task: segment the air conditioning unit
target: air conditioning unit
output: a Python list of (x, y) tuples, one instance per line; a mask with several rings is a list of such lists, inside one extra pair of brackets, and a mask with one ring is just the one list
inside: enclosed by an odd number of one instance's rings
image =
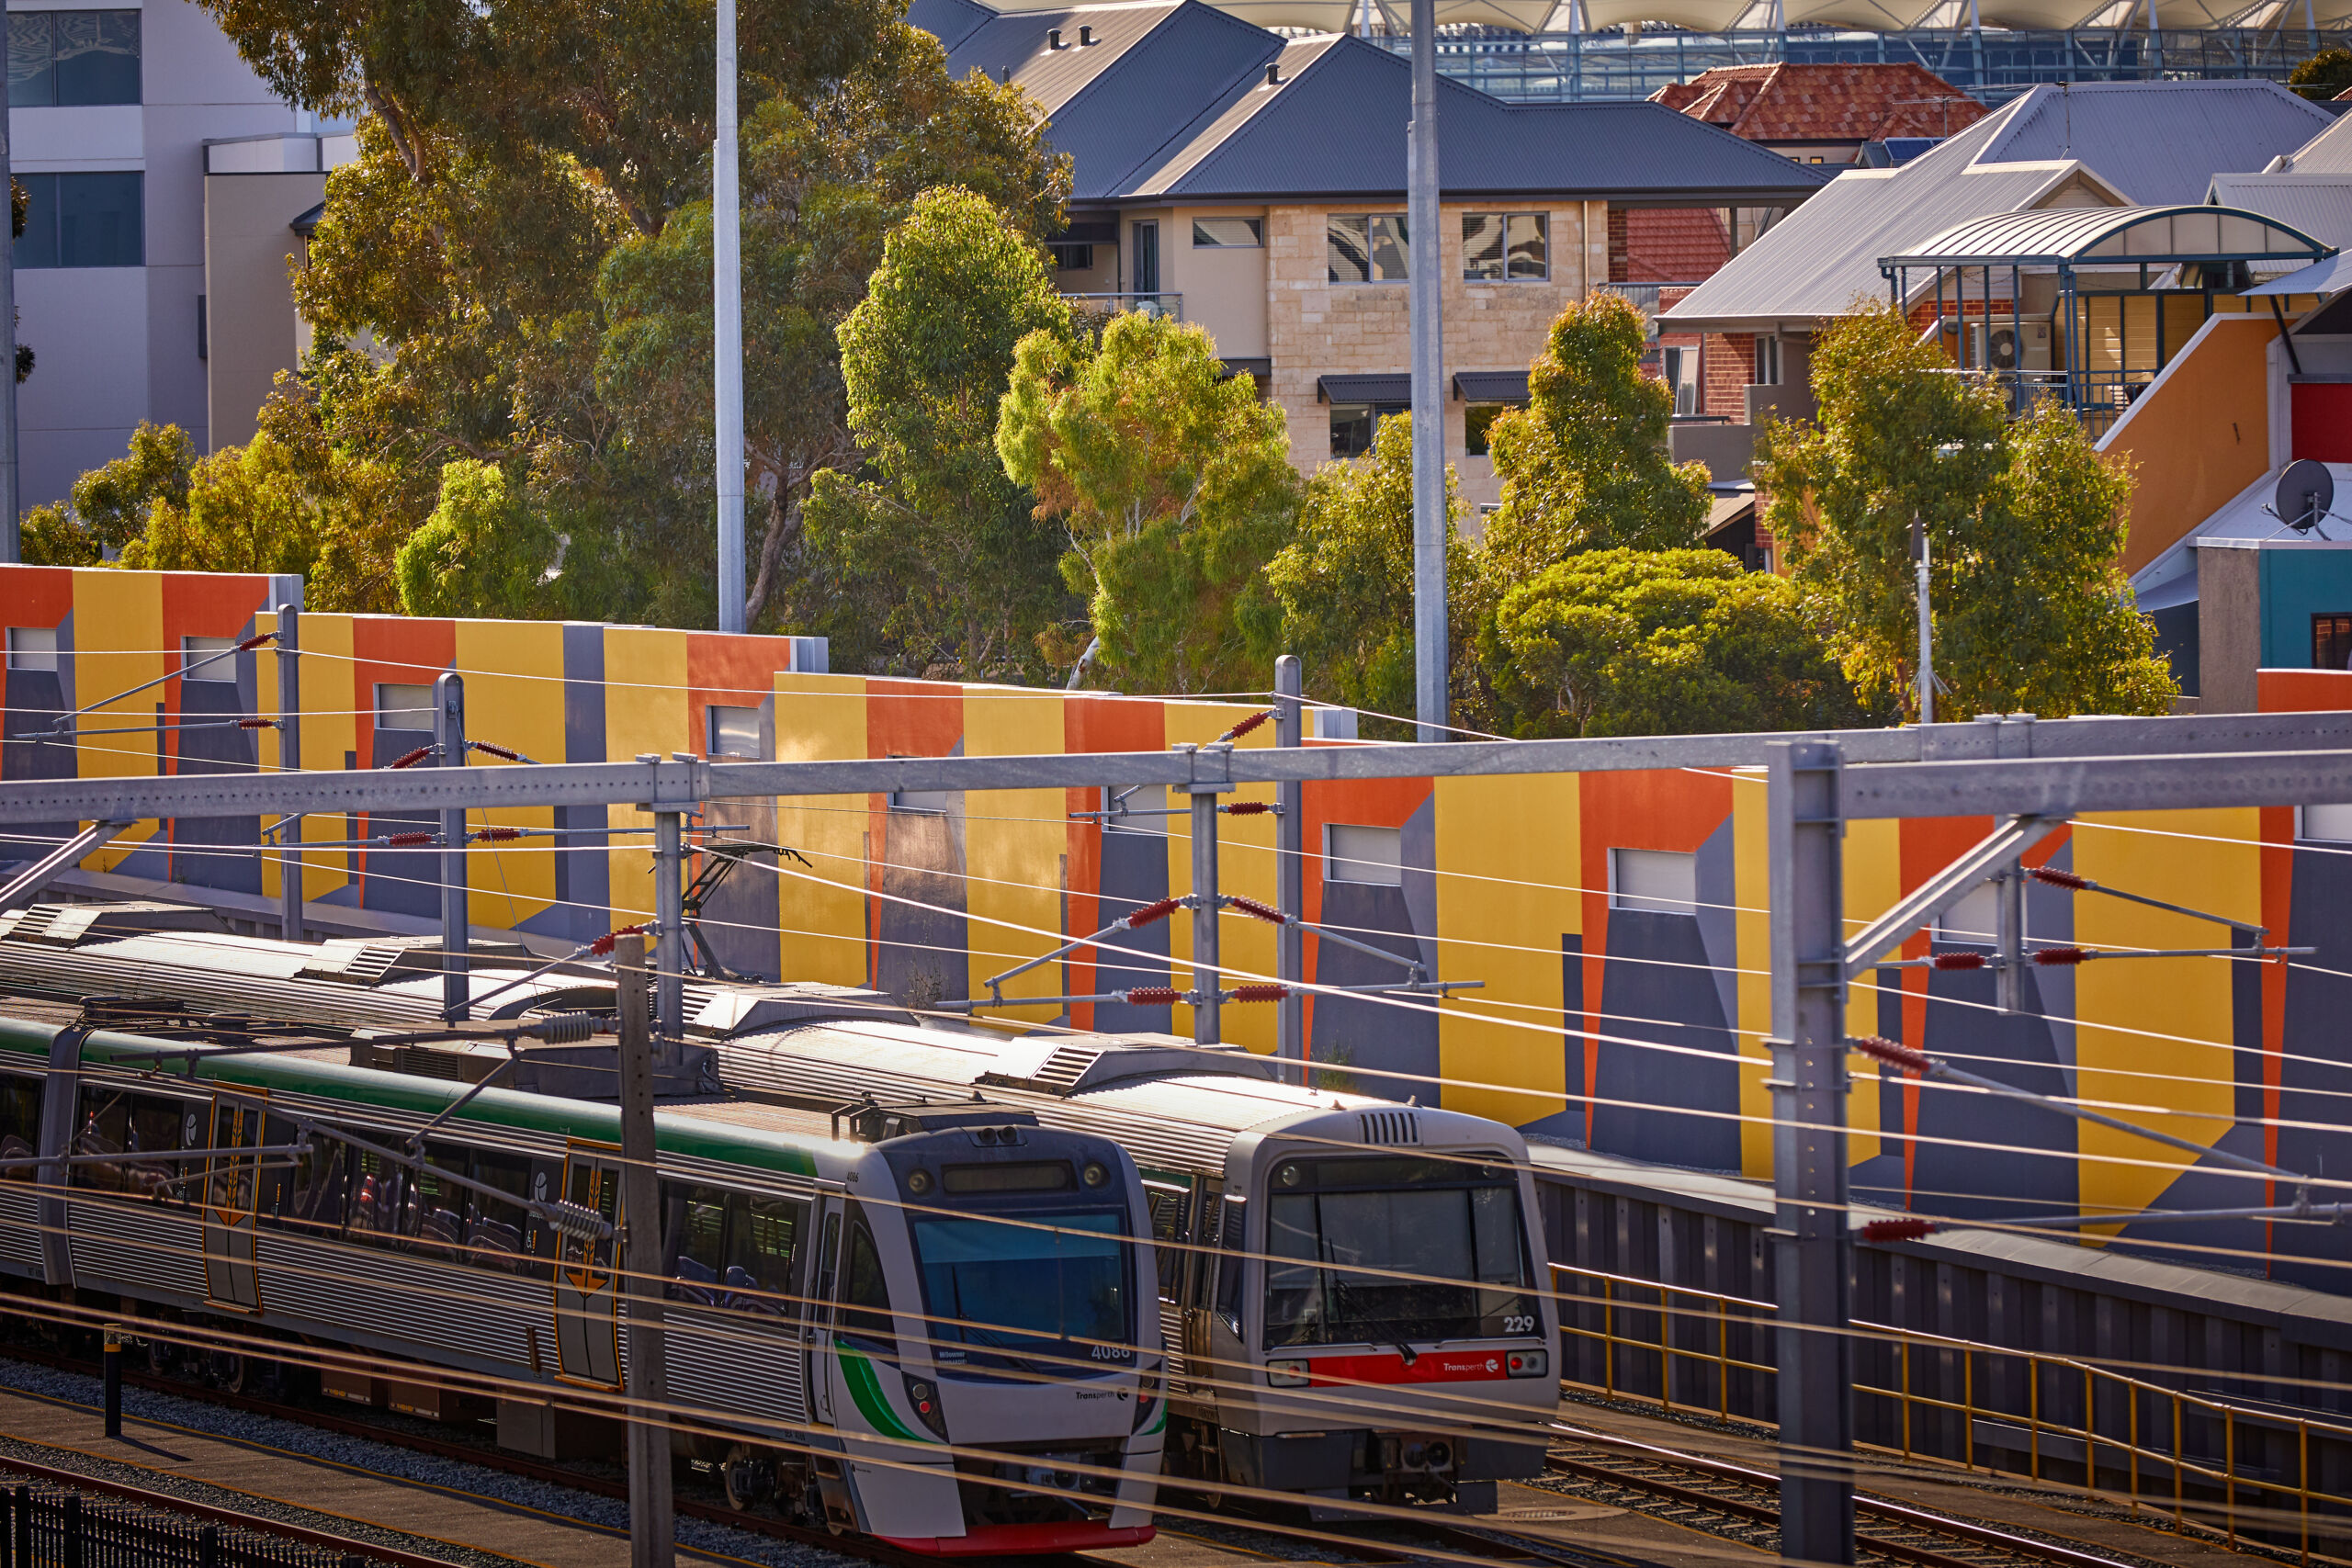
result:
[(1969, 364), (1973, 368), (1987, 368), (1996, 371), (2049, 371), (2052, 367), (2052, 323), (2047, 321), (2027, 320), (2007, 323), (1996, 319), (1990, 323), (1970, 322)]

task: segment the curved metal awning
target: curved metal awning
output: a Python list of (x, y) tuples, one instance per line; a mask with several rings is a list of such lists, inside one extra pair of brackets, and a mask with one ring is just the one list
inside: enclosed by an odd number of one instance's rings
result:
[(1996, 214), (1964, 222), (1925, 243), (1915, 252), (1879, 259), (1881, 273), (1917, 268), (2041, 265), (2079, 266), (2113, 265), (2243, 262), (2252, 266), (2298, 267), (2334, 254), (2334, 248), (2284, 223), (2246, 209), (2206, 205), (2138, 208), (2070, 208)]

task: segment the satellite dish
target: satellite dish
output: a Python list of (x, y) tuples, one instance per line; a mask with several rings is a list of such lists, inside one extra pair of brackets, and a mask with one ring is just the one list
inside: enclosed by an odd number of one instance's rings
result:
[(2332, 509), (2335, 487), (2332, 474), (2324, 463), (2311, 459), (2294, 460), (2284, 469), (2278, 483), (2274, 502), (2277, 517), (2300, 533), (2310, 533)]

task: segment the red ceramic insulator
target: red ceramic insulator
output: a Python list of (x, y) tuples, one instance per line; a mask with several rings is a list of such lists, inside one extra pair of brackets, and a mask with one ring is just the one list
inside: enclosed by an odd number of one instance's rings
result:
[(1281, 1000), (1289, 994), (1289, 987), (1279, 984), (1247, 984), (1236, 987), (1230, 994), (1231, 999), (1237, 1002), (1268, 1002)]
[(2031, 956), (2036, 965), (2052, 966), (2070, 966), (2078, 965), (2095, 955), (2085, 949), (2069, 946), (2038, 950)]
[(1931, 960), (1932, 966), (1939, 970), (1979, 970), (1986, 967), (1989, 962), (1985, 954), (1971, 952), (1957, 952), (1935, 955)]
[(1261, 902), (1243, 896), (1227, 895), (1228, 907), (1251, 918), (1279, 926), (1287, 922), (1287, 918), (1280, 911)]
[(1922, 1239), (1937, 1231), (1939, 1227), (1933, 1221), (1905, 1219), (1868, 1222), (1861, 1228), (1861, 1236), (1865, 1241), (1879, 1242), (1909, 1241)]
[(1182, 1000), (1182, 995), (1173, 987), (1134, 987), (1125, 993), (1124, 999), (1131, 1005), (1145, 1006), (1173, 1005)]
[(1925, 1054), (1883, 1037), (1874, 1035), (1850, 1038), (1849, 1043), (1851, 1048), (1874, 1059), (1912, 1071), (1925, 1073), (1932, 1065), (1931, 1059)]
[(1125, 918), (1121, 924), (1127, 929), (1136, 929), (1168, 917), (1182, 907), (1180, 899), (1170, 897), (1145, 906)]
[(2044, 884), (2072, 890), (2088, 890), (2094, 886), (2090, 879), (2070, 871), (2046, 866), (2030, 868), (2029, 874), (2035, 880)]

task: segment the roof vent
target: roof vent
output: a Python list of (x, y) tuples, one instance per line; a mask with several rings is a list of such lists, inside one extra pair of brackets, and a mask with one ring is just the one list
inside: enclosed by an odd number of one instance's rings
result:
[(1359, 1113), (1362, 1141), (1368, 1145), (1417, 1145), (1419, 1142), (1416, 1117), (1410, 1110), (1366, 1111)]
[(1058, 51), (1064, 48), (1062, 29), (1056, 28), (1048, 30), (1048, 50)]
[(1282, 82), (1281, 68), (1279, 62), (1272, 62), (1266, 66), (1265, 81), (1268, 85), (1277, 85)]
[(1080, 28), (1079, 44), (1082, 47), (1091, 46), (1098, 41), (1093, 35), (1093, 29), (1090, 24)]

